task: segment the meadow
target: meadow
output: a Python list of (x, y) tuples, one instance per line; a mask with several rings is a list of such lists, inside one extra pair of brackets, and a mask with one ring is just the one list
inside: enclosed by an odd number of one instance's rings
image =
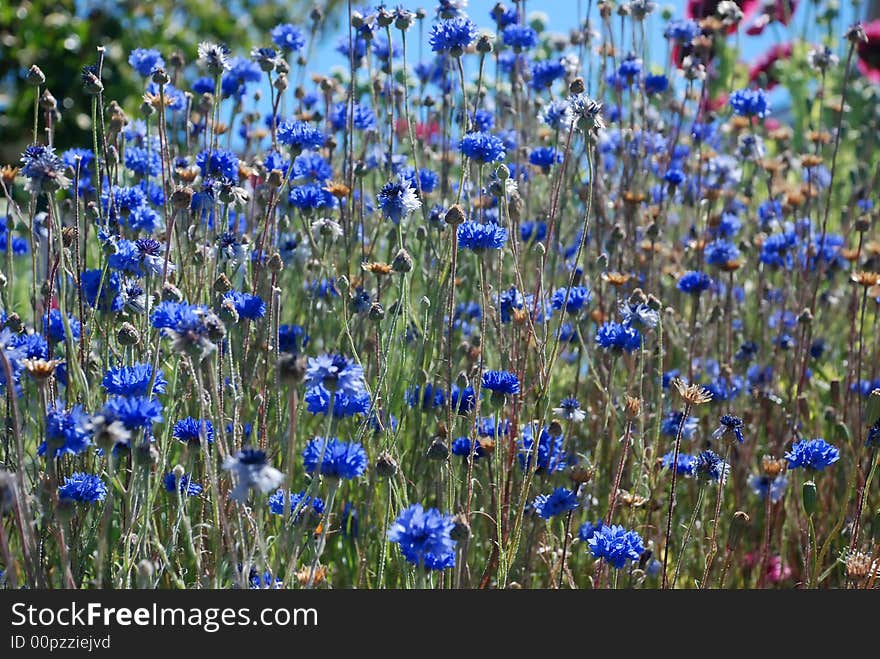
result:
[[(66, 108), (37, 60), (20, 72), (32, 97), (25, 151), (0, 169), (0, 435), (0, 587), (9, 588), (859, 589), (880, 587), (880, 494), (876, 477), (880, 439), (880, 236), (876, 233), (880, 138), (880, 20), (844, 25), (836, 2), (694, 0), (663, 8), (648, 0), (579, 2), (565, 34), (552, 33), (523, 0), (469, 15), (466, 1), (444, 0), (431, 9), (341, 6), (340, 66), (318, 68), (310, 56), (328, 18), (319, 10), (276, 26), (249, 52), (204, 33), (192, 53), (146, 43), (111, 64), (108, 43), (81, 62), (86, 107)], [(110, 99), (103, 88), (111, 66), (125, 67), (143, 83), (141, 95)], [(77, 147), (55, 148), (55, 133), (72, 112), (85, 113)], [(745, 59), (749, 38), (777, 35), (770, 49)], [(661, 31), (665, 48), (648, 48)]]

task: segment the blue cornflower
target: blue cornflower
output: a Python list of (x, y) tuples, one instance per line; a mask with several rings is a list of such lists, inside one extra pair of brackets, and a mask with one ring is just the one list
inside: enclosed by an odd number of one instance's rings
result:
[(792, 445), (791, 450), (785, 453), (784, 457), (788, 460), (788, 468), (792, 469), (801, 467), (810, 470), (821, 471), (840, 459), (839, 450), (821, 438), (796, 442)]
[(240, 318), (252, 320), (256, 320), (265, 316), (266, 312), (266, 305), (260, 296), (233, 290), (229, 290), (224, 295), (224, 301), (232, 304)]
[(465, 415), (474, 409), (476, 402), (476, 395), (473, 386), (469, 385), (461, 389), (458, 385), (453, 385), (451, 392), (451, 406), (458, 414)]
[(96, 307), (105, 312), (117, 312), (122, 310), (124, 302), (119, 296), (120, 277), (118, 273), (114, 272), (105, 273), (101, 268), (83, 271), (81, 278), (81, 287), (84, 298), (90, 307)]
[(548, 520), (557, 515), (573, 510), (579, 506), (578, 499), (576, 492), (564, 487), (558, 487), (549, 495), (541, 494), (536, 497), (533, 504), (536, 513), (543, 519)]
[[(102, 381), (102, 386), (107, 393), (112, 395), (133, 396), (147, 396), (147, 389), (153, 374), (153, 368), (151, 364), (145, 363), (135, 363), (130, 366), (111, 367), (105, 374)], [(158, 370), (152, 389), (153, 394), (165, 394), (167, 382), (161, 370)]]
[[(677, 465), (677, 473), (681, 475), (690, 476), (694, 474), (695, 460), (693, 456), (680, 452), (678, 456)], [(671, 469), (673, 462), (675, 458), (674, 451), (671, 451), (662, 456), (662, 467), (665, 469)]]
[(75, 472), (70, 477), (66, 477), (64, 485), (58, 487), (58, 493), (60, 501), (72, 501), (86, 503), (94, 503), (98, 501), (102, 501), (105, 497), (107, 492), (106, 486), (100, 477), (90, 474), (79, 472)]
[(460, 56), (468, 46), (472, 44), (477, 36), (477, 28), (473, 21), (465, 17), (455, 17), (433, 25), (429, 38), (429, 42), (433, 51), (439, 53), (448, 53), (454, 56)]
[(231, 52), (227, 44), (204, 41), (198, 44), (198, 60), (212, 75), (219, 75), (225, 70), (229, 69), (229, 56)]
[(337, 203), (336, 198), (325, 188), (320, 185), (311, 183), (292, 188), (288, 196), (288, 200), (291, 205), (306, 213), (308, 213), (313, 210), (324, 208), (334, 208)]
[(300, 28), (289, 23), (283, 23), (274, 27), (270, 33), (273, 43), (280, 48), (286, 51), (299, 51), (304, 47), (306, 42), (304, 33)]
[[(66, 337), (62, 313), (57, 309), (51, 309), (46, 317), (44, 316), (43, 321), (44, 331), (51, 341), (58, 343), (65, 341)], [(70, 327), (72, 337), (76, 342), (81, 338), (81, 325), (78, 319), (68, 313), (68, 323)]]
[[(565, 67), (560, 60), (544, 60), (533, 62), (530, 66), (531, 78), (528, 85), (535, 91), (539, 91), (549, 88), (557, 80), (563, 79), (567, 73)], [(567, 103), (560, 101), (553, 101), (542, 116), (543, 121), (548, 125), (554, 128), (558, 128), (566, 126), (570, 117), (570, 109)]]
[(398, 175), (397, 180), (386, 183), (377, 195), (377, 201), (380, 209), (385, 217), (392, 220), (395, 224), (399, 224), (401, 220), (406, 218), (421, 207), (421, 202), (418, 198), (416, 191), (409, 180), (402, 175)]
[(451, 454), (466, 457), (472, 452), (474, 460), (487, 456), (487, 452), (483, 449), (483, 445), (479, 439), (472, 440), (471, 438), (464, 436), (456, 439), (452, 442), (451, 449)]
[(659, 74), (661, 75), (648, 75), (645, 77), (644, 84), (645, 92), (649, 95), (658, 94), (664, 92), (668, 87), (669, 83), (668, 79), (665, 75)]
[[(49, 359), (49, 354), (48, 344), (44, 337), (36, 333), (14, 334), (7, 330), (10, 334), (9, 344), (5, 348), (9, 359)], [(20, 353), (20, 357), (16, 357), (14, 353)], [(13, 354), (9, 354), (12, 347)]]
[[(373, 111), (370, 106), (354, 102), (352, 105), (352, 125), (354, 129), (364, 131), (377, 129), (377, 122)], [(347, 102), (339, 102), (330, 108), (329, 118), (331, 125), (335, 131), (344, 131), (347, 127)]]
[(165, 63), (160, 53), (154, 49), (149, 49), (137, 48), (131, 51), (128, 62), (140, 75), (145, 77), (150, 76), (155, 69), (165, 67)]
[(172, 436), (181, 442), (198, 447), (200, 444), (200, 437), (204, 435), (206, 443), (211, 444), (214, 440), (214, 430), (212, 422), (206, 419), (201, 420), (190, 416), (177, 421), (173, 427)]
[(712, 451), (707, 449), (694, 457), (693, 466), (693, 473), (699, 478), (711, 481), (718, 481), (723, 484), (727, 477), (730, 467), (719, 455)]
[(719, 425), (713, 433), (713, 438), (720, 439), (728, 433), (732, 433), (738, 442), (744, 443), (743, 426), (743, 420), (739, 417), (732, 415), (722, 415), (719, 420)]
[(296, 179), (310, 179), (316, 182), (325, 182), (333, 178), (333, 170), (329, 163), (319, 154), (312, 152), (304, 152), (296, 157), (293, 164), (293, 174)]
[(767, 475), (762, 475), (754, 474), (749, 478), (748, 483), (753, 492), (759, 496), (762, 500), (766, 499), (769, 491), (771, 503), (778, 503), (782, 498), (788, 483), (787, 475), (781, 474), (773, 478)]
[(629, 561), (638, 561), (644, 551), (644, 546), (641, 536), (634, 530), (625, 530), (621, 525), (613, 525), (607, 526), (603, 525), (595, 531), (588, 540), (589, 547), (594, 558), (603, 559), (617, 569), (622, 568)]
[(683, 171), (679, 168), (671, 167), (665, 173), (663, 179), (670, 187), (679, 187), (685, 182), (687, 177)]
[(505, 27), (502, 31), (502, 40), (505, 45), (514, 49), (514, 51), (519, 52), (533, 48), (538, 45), (538, 34), (531, 26), (516, 24), (512, 24)]
[(319, 386), (307, 389), (304, 398), (307, 404), (307, 410), (312, 414), (322, 414), (326, 416), (330, 411), (331, 394), (333, 398), (332, 413), (334, 417), (339, 418), (360, 414), (364, 415), (368, 413), (370, 408), (370, 396), (366, 391), (346, 393), (342, 391), (337, 391), (333, 394), (323, 387)]
[(307, 150), (316, 150), (321, 148), (324, 144), (326, 138), (323, 132), (319, 129), (311, 125), (301, 121), (295, 120), (291, 121), (289, 120), (280, 124), (277, 129), (277, 140), (283, 144), (290, 146), (293, 152), (297, 153)]
[(641, 347), (641, 336), (638, 330), (633, 327), (612, 321), (608, 321), (601, 326), (598, 331), (596, 337), (596, 343), (605, 350), (609, 350), (618, 354), (624, 352), (631, 353)]
[(659, 322), (659, 313), (644, 303), (634, 303), (628, 300), (623, 300), (619, 306), (619, 311), (623, 324), (634, 327), (638, 329), (648, 329), (656, 327)]
[(770, 103), (763, 89), (754, 90), (746, 89), (740, 89), (731, 93), (729, 100), (730, 105), (733, 109), (735, 114), (742, 116), (764, 118), (770, 111)]
[(156, 176), (160, 174), (161, 170), (161, 160), (158, 152), (148, 147), (128, 146), (125, 150), (125, 156), (124, 161), (125, 167), (134, 173), (141, 176)]
[(588, 521), (581, 524), (578, 531), (578, 536), (581, 542), (587, 543), (597, 532), (600, 532), (604, 525), (603, 519), (596, 522), (592, 522)]
[(529, 156), (529, 162), (533, 165), (541, 168), (544, 173), (549, 173), (553, 165), (562, 162), (562, 155), (556, 151), (553, 147), (540, 147), (532, 150)]
[(575, 286), (570, 288), (563, 287), (556, 290), (551, 297), (551, 303), (553, 308), (557, 310), (562, 309), (564, 304), (567, 314), (577, 314), (591, 301), (592, 297), (591, 291), (586, 286)]
[[(664, 416), (661, 422), (661, 433), (670, 437), (676, 437), (683, 415), (681, 411), (673, 411)], [(693, 416), (688, 416), (682, 428), (682, 438), (690, 440), (698, 429), (699, 419)]]
[(305, 347), (308, 343), (310, 337), (305, 332), (304, 328), (298, 325), (289, 325), (285, 324), (280, 326), (278, 331), (279, 351), (294, 354), (299, 354)]
[[(293, 517), (293, 524), (300, 523), (304, 513), (318, 516), (322, 515), (325, 509), (325, 502), (320, 498), (307, 495), (305, 491), (301, 491), (297, 493), (290, 493), (289, 497), (288, 514)], [(287, 496), (286, 490), (279, 489), (268, 498), (270, 512), (277, 515), (283, 515), (285, 510), (284, 503)]]
[(546, 222), (539, 222), (525, 221), (520, 223), (520, 239), (524, 242), (537, 242), (542, 241), (546, 238), (548, 228)]
[(403, 510), (393, 523), (388, 532), (389, 541), (397, 543), (405, 559), (416, 566), (437, 570), (455, 566), (455, 549), (456, 541), (452, 539), (451, 533), (455, 525), (450, 515), (444, 514), (433, 508), (425, 509), (418, 503)]
[(191, 475), (184, 474), (178, 479), (173, 472), (169, 472), (163, 479), (163, 484), (167, 492), (175, 492), (176, 488), (183, 496), (198, 496), (203, 491), (203, 487), (198, 483), (191, 480)]
[[(537, 450), (536, 473), (548, 472), (552, 473), (564, 470), (569, 463), (563, 451), (563, 438), (562, 434), (554, 436), (549, 433), (546, 427), (541, 430), (538, 440)], [(520, 467), (524, 470), (531, 468), (534, 442), (534, 436), (533, 423), (529, 423), (523, 428), (518, 457)]]
[(278, 488), (283, 481), (285, 475), (269, 464), (265, 452), (249, 448), (244, 448), (232, 456), (227, 457), (223, 463), (223, 469), (229, 471), (235, 475), (236, 484), (230, 495), (233, 500), (241, 502), (247, 498), (248, 490), (253, 489), (265, 494)]
[(206, 178), (225, 178), (235, 181), (239, 181), (239, 159), (233, 152), (225, 150), (217, 150), (215, 151), (203, 151), (196, 155), (196, 165), (200, 168), (202, 176)]
[(25, 150), (21, 158), (22, 167), (21, 172), (28, 180), (25, 188), (33, 194), (50, 193), (67, 188), (71, 182), (65, 174), (66, 166), (63, 160), (56, 155), (53, 147), (41, 145), (29, 145)]
[(708, 264), (723, 268), (729, 264), (737, 263), (740, 254), (738, 248), (733, 243), (723, 239), (718, 239), (707, 244), (704, 252), (706, 261)]
[(416, 385), (406, 391), (406, 403), (412, 408), (420, 407), (425, 410), (435, 407), (441, 407), (445, 405), (446, 396), (442, 387), (428, 383), (424, 385)]
[(503, 140), (496, 135), (489, 133), (476, 131), (466, 134), (461, 140), (459, 144), (459, 151), (467, 157), (473, 160), (484, 164), (496, 162), (505, 158), (505, 145)]
[(694, 295), (698, 295), (710, 288), (712, 282), (711, 278), (705, 273), (698, 271), (688, 271), (679, 278), (676, 285), (677, 289), (687, 294)]
[(489, 390), (502, 395), (512, 395), (520, 393), (520, 383), (516, 374), (509, 371), (485, 371), (482, 377), (482, 387)]
[(248, 58), (239, 57), (235, 57), (230, 60), (230, 69), (222, 75), (221, 84), (221, 93), (223, 98), (242, 98), (246, 90), (247, 83), (258, 82), (262, 79), (263, 72), (259, 65)]
[(101, 414), (109, 421), (119, 421), (129, 430), (145, 429), (149, 430), (153, 423), (160, 423), (163, 419), (162, 413), (163, 407), (161, 401), (143, 396), (115, 396), (108, 399), (102, 409)]
[(642, 68), (642, 60), (637, 57), (636, 55), (631, 53), (623, 59), (618, 69), (618, 76), (630, 82), (636, 77), (640, 75)]
[(418, 172), (418, 187), (416, 184), (416, 172), (414, 168), (407, 168), (402, 172), (402, 176), (409, 182), (412, 187), (419, 189), (421, 193), (426, 194), (433, 192), (440, 183), (440, 178), (438, 174), (432, 170), (425, 168), (420, 168)]
[(668, 22), (663, 34), (664, 38), (684, 43), (690, 43), (701, 31), (698, 23), (691, 19), (673, 19)]
[(340, 441), (336, 438), (325, 439), (321, 437), (317, 437), (309, 442), (303, 452), (303, 458), (305, 469), (308, 473), (318, 472), (325, 477), (340, 479), (353, 479), (362, 475), (366, 469), (367, 463), (367, 455), (361, 443)]
[(363, 367), (342, 355), (323, 354), (316, 357), (309, 357), (305, 383), (307, 388), (321, 387), (331, 391), (340, 391), (344, 393), (355, 394), (365, 391), (366, 387), (364, 380)]
[(508, 234), (507, 229), (490, 222), (485, 224), (473, 221), (468, 221), (459, 225), (457, 229), (457, 235), (459, 247), (479, 252), (489, 249), (501, 249), (507, 241)]
[(38, 448), (38, 454), (42, 456), (50, 449), (54, 450), (54, 457), (59, 457), (66, 454), (71, 455), (76, 455), (85, 451), (92, 444), (89, 429), (89, 418), (80, 404), (67, 410), (60, 402), (46, 412), (46, 426), (45, 435), (46, 439)]
[(586, 418), (586, 414), (581, 408), (579, 401), (574, 398), (568, 397), (561, 400), (559, 407), (553, 408), (554, 415), (567, 421), (578, 423), (582, 422)]

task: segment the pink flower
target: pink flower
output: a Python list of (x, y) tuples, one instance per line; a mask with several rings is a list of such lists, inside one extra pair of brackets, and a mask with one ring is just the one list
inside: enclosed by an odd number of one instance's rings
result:
[(760, 35), (768, 25), (775, 21), (777, 21), (786, 26), (790, 23), (797, 6), (797, 0), (771, 0), (773, 1), (753, 6), (745, 14), (746, 21), (755, 16), (753, 20), (746, 30), (747, 34), (752, 35)]
[(858, 59), (857, 66), (860, 72), (873, 83), (880, 83), (880, 18), (869, 23), (863, 25), (864, 30), (867, 37), (867, 42), (860, 42), (857, 46), (857, 51)]
[(749, 81), (762, 87), (767, 90), (771, 89), (777, 85), (779, 81), (773, 70), (775, 64), (781, 60), (786, 60), (791, 56), (792, 50), (792, 43), (776, 44), (757, 59), (755, 63), (749, 70)]

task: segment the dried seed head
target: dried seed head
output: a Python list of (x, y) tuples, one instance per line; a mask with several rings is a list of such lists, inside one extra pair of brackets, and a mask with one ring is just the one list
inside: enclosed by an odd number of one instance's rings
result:
[(12, 473), (4, 470), (0, 471), (0, 514), (12, 509), (14, 505), (16, 496), (16, 490), (15, 479)]
[(641, 400), (636, 397), (627, 396), (625, 398), (625, 411), (627, 416), (632, 419), (636, 418), (639, 416), (641, 409)]
[(447, 211), (445, 217), (445, 222), (451, 226), (457, 226), (465, 221), (465, 215), (464, 211), (460, 205), (454, 203)]
[(868, 577), (875, 576), (880, 572), (880, 561), (874, 560), (870, 554), (860, 551), (856, 551), (849, 554), (846, 559), (845, 565), (848, 578), (858, 583), (865, 581)]
[(171, 201), (173, 209), (181, 210), (190, 208), (194, 193), (193, 189), (187, 186), (177, 186), (171, 196)]
[(399, 273), (405, 273), (410, 272), (413, 268), (413, 259), (409, 252), (403, 248), (400, 248), (393, 260), (392, 265), (392, 271)]
[(63, 362), (61, 360), (53, 359), (49, 360), (43, 359), (25, 359), (23, 362), (25, 369), (30, 377), (38, 384), (45, 384), (53, 375), (57, 366)]
[(775, 478), (786, 469), (786, 461), (766, 454), (762, 459), (762, 470), (764, 474), (770, 478)]
[(377, 475), (382, 478), (390, 478), (394, 477), (398, 470), (398, 465), (389, 452), (385, 451), (379, 455), (375, 464), (375, 467)]
[(673, 382), (676, 390), (683, 400), (691, 405), (700, 405), (711, 401), (712, 397), (712, 393), (703, 387), (697, 384), (687, 384), (678, 377)]
[(278, 370), (280, 379), (285, 383), (291, 386), (297, 386), (303, 382), (305, 377), (307, 362), (305, 356), (291, 354), (286, 352), (280, 354), (278, 362)]
[(220, 273), (215, 280), (213, 284), (213, 290), (220, 294), (224, 294), (232, 289), (233, 287), (229, 279), (225, 273)]
[(27, 83), (33, 86), (40, 86), (44, 84), (46, 80), (45, 76), (41, 69), (36, 65), (32, 65), (29, 69), (26, 79)]
[(571, 481), (576, 484), (584, 484), (589, 482), (592, 478), (594, 474), (593, 470), (582, 466), (578, 465), (571, 468), (569, 475)]
[(124, 322), (117, 331), (117, 340), (123, 345), (131, 346), (139, 343), (140, 337), (138, 330), (134, 325), (128, 322)]
[(465, 514), (459, 513), (454, 516), (452, 520), (454, 525), (450, 533), (452, 539), (459, 542), (463, 542), (469, 538), (470, 534), (470, 527)]
[(446, 443), (441, 438), (435, 438), (432, 442), (428, 449), (427, 454), (428, 459), (440, 461), (447, 459), (450, 451)]

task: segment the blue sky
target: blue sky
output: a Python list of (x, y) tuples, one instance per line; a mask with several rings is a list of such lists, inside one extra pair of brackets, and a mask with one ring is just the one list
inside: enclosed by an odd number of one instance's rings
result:
[[(766, 50), (775, 43), (806, 34), (811, 40), (818, 41), (820, 37), (808, 12), (810, 1), (801, 0), (795, 14), (789, 33), (768, 28), (759, 36), (741, 35), (739, 44), (744, 59), (752, 59)], [(534, 11), (546, 14), (548, 30), (552, 32), (567, 33), (577, 21), (579, 6), (582, 18), (588, 4), (587, 0), (529, 0), (525, 3), (527, 15)], [(313, 52), (309, 67), (310, 70), (325, 70), (328, 66), (345, 64), (342, 56), (334, 51), (338, 40), (347, 34), (347, 22), (343, 16), (339, 29), (330, 31), (321, 37)], [(670, 8), (675, 17), (684, 17), (685, 1), (667, 3), (657, 2), (658, 11), (648, 19), (646, 32), (649, 36), (650, 63), (661, 63), (666, 47), (662, 34), (663, 19), (660, 15), (660, 8)], [(467, 12), (479, 27), (488, 30), (494, 27), (490, 18), (490, 12), (497, 0), (469, 0)], [(853, 22), (856, 15), (850, 0), (840, 0), (841, 10), (840, 25), (844, 28)], [(387, 3), (392, 6), (399, 3), (411, 9), (419, 7), (433, 8), (434, 4), (428, 1), (418, 2), (396, 1)], [(417, 50), (410, 40), (419, 33), (414, 30), (408, 37), (408, 48), (415, 54)], [(592, 16), (595, 25), (599, 17), (593, 1)], [(417, 56), (408, 57), (412, 62), (417, 61)], [(423, 37), (427, 40), (428, 24)], [(511, 7), (512, 1), (504, 3)], [(425, 53), (429, 52), (425, 42)], [(354, 2), (357, 8), (361, 3)]]

